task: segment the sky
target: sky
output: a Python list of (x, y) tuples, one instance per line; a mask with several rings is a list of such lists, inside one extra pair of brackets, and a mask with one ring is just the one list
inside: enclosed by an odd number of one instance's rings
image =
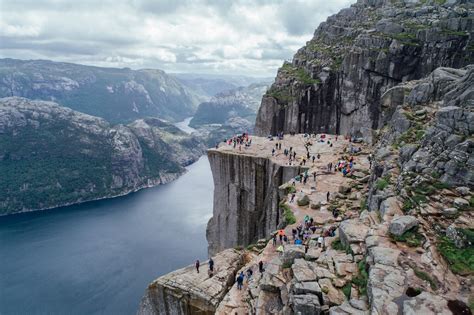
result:
[(296, 51), (312, 38), (315, 28), (329, 16), (350, 5), (356, 0), (139, 0), (121, 1), (117, 0), (0, 0), (0, 58), (45, 59), (108, 67), (157, 68), (170, 72), (184, 72), (222, 74), (238, 74), (256, 76), (274, 76), (282, 62), (291, 58)]

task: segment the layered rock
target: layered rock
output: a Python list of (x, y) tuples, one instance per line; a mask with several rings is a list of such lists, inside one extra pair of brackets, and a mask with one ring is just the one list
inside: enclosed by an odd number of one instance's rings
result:
[(372, 129), (380, 128), (385, 121), (384, 106), (381, 98), (384, 93), (401, 82), (422, 78), (440, 66), (458, 68), (474, 62), (474, 52), (472, 48), (473, 21), (472, 16), (472, 3), (460, 0), (447, 2), (441, 6), (438, 1), (405, 0), (389, 1), (374, 1), (360, 0), (355, 4), (330, 17), (318, 27), (312, 39), (296, 53), (291, 63), (287, 62), (279, 69), (275, 82), (263, 98), (256, 122), (256, 133), (260, 135), (275, 134), (280, 131), (301, 133), (306, 132), (321, 132), (351, 135), (372, 140)]
[(193, 265), (175, 271), (165, 275), (157, 279), (149, 285), (141, 302), (137, 315), (164, 315), (171, 314), (175, 315), (198, 314), (204, 314), (209, 315), (214, 314), (220, 301), (221, 301), (228, 289), (234, 282), (237, 270), (239, 270), (243, 263), (243, 257), (241, 252), (232, 249), (228, 249), (219, 253), (213, 258), (215, 265), (214, 275), (209, 277), (207, 271), (207, 262), (204, 262), (199, 274)]
[[(234, 153), (217, 149), (209, 149), (208, 154), (214, 181), (214, 193), (213, 216), (209, 221), (206, 234), (209, 245), (209, 253), (215, 253), (223, 249), (240, 245), (244, 246), (255, 242), (259, 239), (268, 237), (270, 233), (278, 228), (284, 222), (283, 213), (279, 206), (280, 199), (279, 194), (279, 187), (301, 172), (301, 168), (297, 166), (290, 166), (277, 163), (266, 157)], [(254, 137), (253, 142), (258, 140)]]
[(204, 147), (199, 140), (182, 132), (174, 126), (157, 119), (145, 119), (136, 121), (128, 126), (120, 125), (112, 126), (103, 119), (74, 111), (51, 102), (33, 101), (22, 98), (13, 97), (0, 99), (0, 172), (2, 176), (0, 183), (0, 215), (50, 208), (86, 201), (122, 195), (139, 189), (169, 182), (177, 177), (185, 171), (184, 167), (199, 158), (204, 151)]

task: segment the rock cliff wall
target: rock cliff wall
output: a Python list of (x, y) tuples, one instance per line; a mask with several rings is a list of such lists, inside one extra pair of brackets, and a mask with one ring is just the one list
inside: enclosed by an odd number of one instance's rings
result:
[(243, 265), (243, 257), (242, 253), (229, 248), (214, 257), (215, 267), (215, 273), (213, 277), (209, 277), (207, 273), (207, 261), (201, 268), (201, 272), (197, 273), (195, 269), (192, 265), (165, 275), (157, 279), (149, 285), (141, 302), (137, 315), (166, 315), (171, 314), (175, 315), (198, 314), (209, 315), (214, 314), (219, 303), (226, 293), (229, 287), (233, 285), (237, 270)]
[(301, 168), (297, 166), (287, 166), (274, 163), (268, 158), (233, 153), (210, 149), (208, 155), (214, 181), (214, 193), (213, 216), (208, 223), (207, 232), (207, 237), (209, 245), (209, 253), (213, 254), (224, 249), (240, 245), (244, 246), (255, 242), (260, 238), (265, 238), (283, 222), (282, 211), (279, 207), (278, 187), (301, 172)]
[(458, 68), (474, 62), (473, 38), (473, 3), (468, 1), (445, 1), (442, 6), (440, 1), (376, 1), (360, 0), (355, 4), (330, 17), (318, 27), (312, 39), (296, 53), (291, 63), (287, 62), (280, 68), (275, 82), (263, 98), (256, 122), (256, 134), (263, 136), (281, 131), (301, 133), (312, 132), (322, 132), (362, 136), (369, 140), (372, 140), (372, 129), (380, 128), (383, 123), (381, 119), (382, 109), (381, 96), (389, 89), (399, 83), (424, 77), (440, 66)]

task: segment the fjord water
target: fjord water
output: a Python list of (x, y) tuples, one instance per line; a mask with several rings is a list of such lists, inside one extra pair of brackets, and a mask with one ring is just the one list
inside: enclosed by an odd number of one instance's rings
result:
[(51, 210), (28, 213), (0, 218), (0, 314), (134, 314), (147, 285), (155, 278), (165, 273), (192, 263), (198, 258), (206, 259), (207, 245), (205, 237), (205, 226), (212, 213), (213, 181), (207, 157), (203, 157), (188, 168), (188, 172), (174, 182), (121, 197)]

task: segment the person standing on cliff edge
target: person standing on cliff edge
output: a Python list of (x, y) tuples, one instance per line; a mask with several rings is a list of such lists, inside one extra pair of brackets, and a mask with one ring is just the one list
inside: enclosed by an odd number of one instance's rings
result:
[(212, 258), (212, 256), (209, 260), (209, 269), (212, 273), (214, 270), (214, 262)]
[(200, 263), (199, 260), (196, 260), (195, 265), (197, 272), (198, 274), (199, 272)]

